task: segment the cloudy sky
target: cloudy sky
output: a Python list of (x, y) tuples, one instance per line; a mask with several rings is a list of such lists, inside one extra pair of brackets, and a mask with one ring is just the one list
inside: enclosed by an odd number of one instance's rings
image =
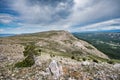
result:
[(120, 30), (120, 0), (0, 0), (0, 33), (30, 33), (43, 31), (54, 30), (67, 30), (71, 32), (77, 32), (92, 31), (111, 30), (116, 30), (116, 29)]

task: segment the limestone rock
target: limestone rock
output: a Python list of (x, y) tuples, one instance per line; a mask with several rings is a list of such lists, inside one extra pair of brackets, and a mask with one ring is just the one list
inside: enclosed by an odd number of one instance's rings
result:
[(53, 60), (52, 61), (49, 66), (50, 71), (53, 76), (54, 79), (59, 79), (62, 74), (63, 74), (62, 69), (62, 67), (57, 61)]
[(40, 60), (40, 56), (36, 57), (34, 57), (36, 67), (37, 66), (41, 66), (42, 64)]
[(82, 62), (82, 65), (87, 66), (85, 65), (90, 65), (90, 63), (91, 62), (86, 61)]

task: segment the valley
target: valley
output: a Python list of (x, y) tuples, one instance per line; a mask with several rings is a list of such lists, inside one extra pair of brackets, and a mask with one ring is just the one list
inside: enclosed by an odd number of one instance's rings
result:
[(94, 32), (92, 33), (74, 33), (74, 35), (78, 38), (86, 41), (90, 43), (96, 47), (97, 49), (101, 51), (107, 55), (112, 59), (119, 59), (120, 61), (120, 32), (100, 32), (96, 33), (98, 32)]

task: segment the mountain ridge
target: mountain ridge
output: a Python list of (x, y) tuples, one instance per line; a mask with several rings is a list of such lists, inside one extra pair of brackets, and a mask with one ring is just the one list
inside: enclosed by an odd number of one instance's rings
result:
[(75, 37), (70, 33), (67, 31), (61, 30), (57, 31), (56, 30), (52, 31), (41, 32), (30, 34), (26, 34), (18, 35), (6, 38), (1, 38), (1, 44), (7, 43), (10, 44), (22, 44), (31, 43), (35, 43), (35, 45), (36, 45), (43, 48), (44, 49), (48, 50), (52, 50), (53, 54), (55, 52), (64, 53), (64, 54), (68, 53), (73, 54), (77, 54), (79, 56), (88, 56), (89, 54), (92, 55), (90, 54), (103, 58), (109, 58), (101, 52), (96, 49), (95, 47), (88, 43), (82, 40), (80, 40)]

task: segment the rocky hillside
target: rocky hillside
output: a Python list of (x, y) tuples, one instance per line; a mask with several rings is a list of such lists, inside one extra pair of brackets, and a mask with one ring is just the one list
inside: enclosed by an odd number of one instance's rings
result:
[(120, 64), (118, 63), (112, 63), (108, 57), (101, 52), (96, 49), (95, 47), (88, 43), (82, 40), (76, 39), (73, 35), (66, 31), (46, 31), (48, 32), (44, 32), (29, 34), (19, 35), (11, 37), (1, 38), (0, 39), (0, 80), (119, 80), (120, 78), (120, 72), (119, 67), (120, 69)]
[(52, 51), (49, 53), (54, 53), (58, 55), (64, 55), (69, 56), (74, 55), (83, 56), (87, 56), (92, 55), (103, 58), (109, 58), (101, 52), (99, 51), (94, 47), (90, 44), (82, 40), (79, 40), (73, 36), (73, 35), (66, 31), (46, 31), (48, 32), (43, 32), (30, 34), (20, 35), (12, 37), (5, 38), (1, 38), (0, 40), (0, 44), (23, 44), (21, 45), (28, 43), (33, 43), (41, 48), (43, 49), (41, 50), (48, 51)]
[[(13, 67), (13, 65), (10, 65), (10, 62), (6, 63), (4, 62), (3, 61), (4, 65), (0, 65), (0, 80), (120, 80), (120, 64), (109, 64), (105, 62), (99, 63), (94, 62), (90, 61), (77, 61), (73, 59), (69, 58), (62, 57), (58, 56), (52, 57), (48, 54), (44, 53), (42, 53), (42, 55), (35, 58), (35, 63), (34, 65), (30, 67), (26, 67), (20, 68)], [(5, 65), (6, 64), (8, 65)]]

